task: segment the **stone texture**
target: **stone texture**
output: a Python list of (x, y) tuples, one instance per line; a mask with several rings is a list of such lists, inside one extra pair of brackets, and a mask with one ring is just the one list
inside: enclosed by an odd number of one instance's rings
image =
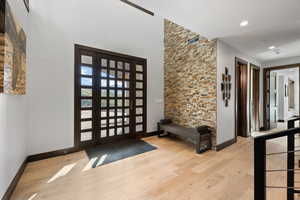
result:
[(26, 91), (26, 35), (24, 31), (15, 18), (9, 5), (7, 1), (2, 1), (1, 4), (2, 8), (0, 11), (0, 93), (3, 92), (6, 94), (19, 95), (24, 95)]
[(193, 38), (199, 35), (188, 30), (178, 25), (167, 20), (165, 20), (165, 36), (164, 40), (165, 48), (165, 55), (164, 64), (165, 76), (164, 74), (165, 84), (164, 92), (165, 98), (165, 117), (171, 119), (175, 122), (186, 127), (195, 127), (201, 125), (209, 125), (213, 130), (213, 144), (215, 147), (216, 129), (217, 93), (217, 41), (210, 41), (205, 38), (200, 36), (198, 41), (188, 45), (188, 40)]
[(4, 33), (0, 33), (0, 93), (4, 92), (3, 91), (4, 75), (4, 60), (5, 50), (4, 43), (5, 45), (4, 38)]

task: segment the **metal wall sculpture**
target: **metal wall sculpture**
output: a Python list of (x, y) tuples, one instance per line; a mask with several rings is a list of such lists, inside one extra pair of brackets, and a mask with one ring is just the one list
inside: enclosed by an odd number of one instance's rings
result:
[(225, 73), (222, 74), (222, 80), (221, 87), (223, 100), (225, 104), (225, 107), (228, 107), (228, 104), (231, 97), (231, 75), (229, 75), (228, 70), (227, 66), (226, 68), (225, 66)]

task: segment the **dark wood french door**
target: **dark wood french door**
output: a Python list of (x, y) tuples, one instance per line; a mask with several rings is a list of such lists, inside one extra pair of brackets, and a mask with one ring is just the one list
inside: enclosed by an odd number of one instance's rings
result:
[(144, 59), (102, 50), (76, 45), (75, 48), (75, 141), (78, 146), (84, 146), (92, 144), (111, 142), (120, 139), (131, 137), (138, 137), (138, 135), (146, 132), (146, 60)]
[[(300, 63), (296, 64), (286, 65), (281, 66), (277, 66), (265, 68), (263, 72), (263, 80), (264, 82), (263, 87), (264, 95), (263, 112), (264, 110), (263, 116), (264, 126), (264, 130), (270, 130), (272, 126), (271, 111), (271, 105), (272, 107), (271, 101), (272, 93), (271, 95), (272, 90), (271, 85), (272, 79), (271, 72), (275, 70), (281, 70), (293, 68), (298, 68), (299, 70), (299, 77), (300, 75)], [(284, 91), (285, 89), (285, 96), (287, 93), (287, 89), (285, 86)], [(299, 88), (299, 94), (300, 92), (300, 86)], [(299, 103), (300, 105), (300, 100)]]
[(264, 124), (265, 130), (270, 130), (271, 125), (270, 118), (270, 70), (265, 70), (264, 73), (264, 89), (265, 93), (264, 100), (265, 104), (264, 109)]

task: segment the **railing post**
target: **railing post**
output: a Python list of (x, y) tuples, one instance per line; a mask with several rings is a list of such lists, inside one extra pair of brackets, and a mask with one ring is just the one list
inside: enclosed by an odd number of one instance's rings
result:
[(288, 129), (295, 128), (295, 121), (291, 120), (289, 120), (288, 123)]
[(294, 135), (289, 135), (288, 138), (288, 152), (292, 152), (287, 154), (287, 170), (288, 168), (287, 175), (287, 188), (288, 186), (287, 193), (287, 199), (290, 200), (294, 200), (294, 165), (294, 149), (295, 151), (294, 144)]
[[(287, 188), (288, 186), (287, 193), (287, 199), (290, 200), (294, 200), (294, 177), (295, 161), (294, 157), (295, 145), (295, 140), (294, 133), (293, 135), (289, 135), (287, 141), (288, 152), (291, 152), (287, 154), (287, 170), (288, 168), (287, 175)], [(294, 128), (295, 126), (295, 122), (291, 120), (292, 121), (288, 121), (288, 129)]]
[(266, 200), (266, 140), (262, 138), (255, 138), (254, 141), (254, 200)]

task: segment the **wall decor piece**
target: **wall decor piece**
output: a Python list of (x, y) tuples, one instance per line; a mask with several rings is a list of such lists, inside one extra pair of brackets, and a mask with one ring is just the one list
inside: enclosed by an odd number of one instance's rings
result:
[(222, 74), (222, 80), (221, 87), (223, 99), (225, 103), (225, 107), (228, 107), (228, 103), (231, 97), (231, 75), (229, 75), (228, 70), (227, 66), (226, 68), (225, 66), (225, 73)]
[(7, 94), (18, 95), (24, 95), (26, 92), (26, 42), (27, 38), (25, 32), (16, 20), (9, 4), (6, 0), (2, 0), (0, 4), (0, 53), (0, 92)]

